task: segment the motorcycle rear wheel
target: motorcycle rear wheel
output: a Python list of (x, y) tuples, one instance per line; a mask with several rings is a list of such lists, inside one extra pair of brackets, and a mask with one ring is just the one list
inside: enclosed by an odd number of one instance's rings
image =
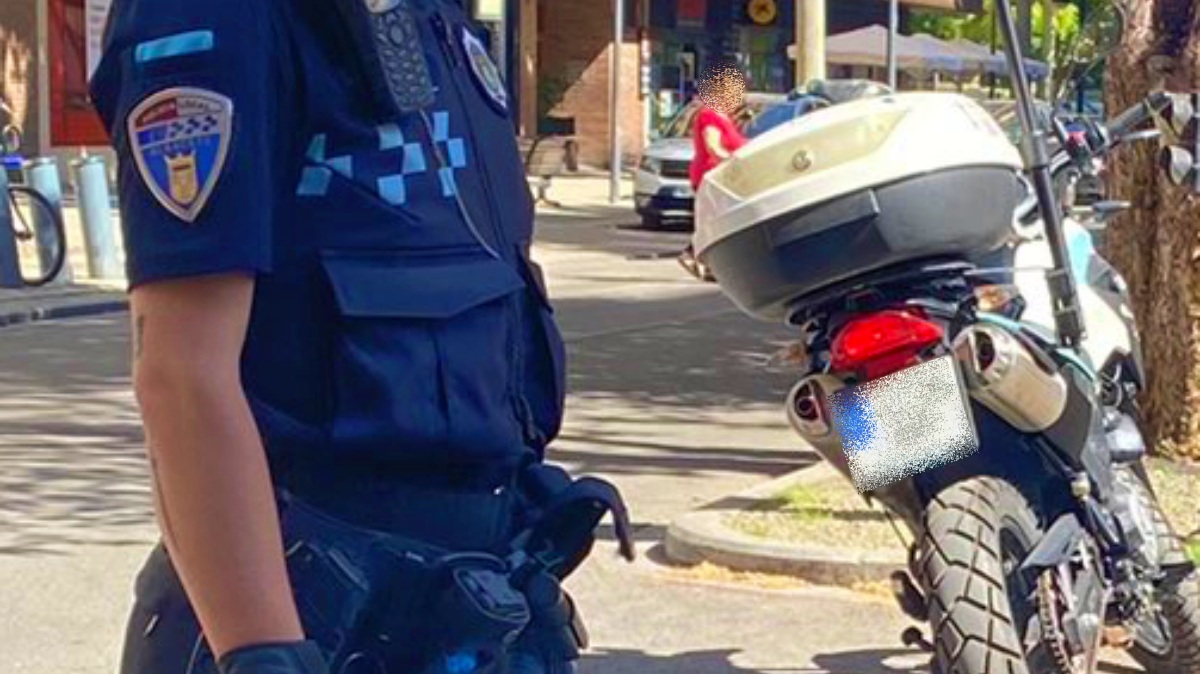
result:
[(1166, 653), (1158, 654), (1135, 642), (1130, 655), (1150, 674), (1200, 674), (1200, 574), (1188, 559), (1181, 540), (1176, 534), (1158, 504), (1144, 468), (1139, 465), (1130, 471), (1136, 476), (1128, 482), (1135, 487), (1144, 507), (1151, 514), (1160, 552), (1160, 561), (1164, 566), (1165, 577), (1155, 586), (1155, 597), (1161, 606), (1170, 634), (1171, 641), (1170, 648)]
[(948, 486), (933, 499), (924, 513), (924, 531), (919, 544), (918, 569), (920, 580), (929, 603), (929, 616), (935, 643), (932, 671), (942, 674), (1030, 674), (1024, 650), (1022, 635), (1037, 609), (1031, 599), (1037, 580), (1019, 572), (1019, 564), (1042, 534), (1030, 504), (1010, 483), (993, 477), (977, 477)]

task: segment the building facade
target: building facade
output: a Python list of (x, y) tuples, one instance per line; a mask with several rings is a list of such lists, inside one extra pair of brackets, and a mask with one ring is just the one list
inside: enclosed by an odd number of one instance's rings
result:
[[(795, 5), (802, 0), (623, 0), (625, 23), (619, 48), (621, 69), (618, 113), (623, 155), (632, 160), (658, 128), (691, 97), (697, 80), (715, 63), (734, 63), (746, 73), (750, 90), (782, 92), (792, 88), (794, 66), (787, 53), (796, 33)], [(464, 0), (489, 29), (492, 52), (508, 77), (520, 134), (529, 136), (550, 132), (573, 133), (580, 141), (582, 162), (607, 167), (609, 154), (610, 62), (614, 47), (614, 0)], [(105, 145), (104, 133), (88, 101), (86, 81), (97, 59), (104, 17), (111, 0), (0, 0), (0, 97), (13, 109), (16, 123), (24, 130), (25, 154), (66, 153)], [(827, 33), (836, 33), (887, 20), (887, 2), (866, 0), (827, 0)], [(980, 0), (900, 0), (905, 3), (953, 8)]]
[[(620, 46), (620, 90), (618, 103), (623, 155), (628, 159), (637, 155), (654, 133), (693, 95), (697, 80), (714, 64), (736, 64), (746, 75), (750, 91), (785, 92), (794, 87), (795, 65), (788, 53), (797, 36), (796, 3), (817, 0), (624, 0), (625, 29)], [(521, 126), (524, 132), (573, 130), (581, 144), (581, 159), (590, 165), (605, 166), (609, 163), (610, 64), (614, 30), (614, 0), (508, 0), (521, 6), (521, 79), (519, 90), (524, 102)], [(826, 35), (888, 22), (888, 2), (867, 0), (826, 0)], [(983, 0), (900, 0), (902, 27), (911, 8), (956, 12), (983, 12)], [(830, 77), (849, 76), (848, 69), (830, 67)]]
[(87, 80), (99, 57), (101, 33), (110, 0), (1, 0), (0, 5), (0, 98), (13, 112), (13, 122), (21, 129), (23, 141), (21, 151), (25, 156), (54, 155), (68, 157), (84, 151), (105, 152), (107, 144), (106, 133), (88, 98)]

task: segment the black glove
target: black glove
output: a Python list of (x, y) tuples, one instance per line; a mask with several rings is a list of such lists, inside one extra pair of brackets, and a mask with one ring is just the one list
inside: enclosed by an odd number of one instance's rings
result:
[(530, 578), (524, 588), (533, 619), (509, 651), (509, 674), (572, 674), (575, 670), (575, 662), (580, 658), (580, 650), (587, 647), (587, 634), (573, 603), (567, 594), (562, 590), (558, 579), (547, 573), (540, 573)]
[(329, 674), (328, 667), (316, 643), (312, 641), (265, 644), (248, 646), (236, 649), (226, 654), (220, 659), (219, 668), (222, 674)]

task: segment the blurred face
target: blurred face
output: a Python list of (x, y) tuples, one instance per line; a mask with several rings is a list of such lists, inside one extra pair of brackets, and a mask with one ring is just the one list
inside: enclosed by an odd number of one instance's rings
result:
[(713, 70), (704, 80), (699, 83), (698, 92), (705, 105), (726, 115), (732, 115), (742, 105), (745, 92), (745, 82), (743, 74), (736, 67), (726, 66)]

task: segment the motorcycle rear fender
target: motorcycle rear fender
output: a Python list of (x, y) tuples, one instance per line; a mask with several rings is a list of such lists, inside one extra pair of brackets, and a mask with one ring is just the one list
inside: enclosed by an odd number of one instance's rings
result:
[(943, 490), (954, 483), (984, 475), (992, 476), (1007, 481), (1021, 492), (1037, 512), (1046, 513), (1049, 518), (1073, 508), (1073, 501), (1068, 490), (1063, 488), (1062, 479), (1044, 460), (1038, 450), (1033, 447), (1028, 436), (1017, 431), (984, 406), (975, 403), (972, 410), (981, 444), (979, 451), (965, 458), (930, 470), (889, 486), (898, 492), (890, 496), (898, 500), (902, 494), (908, 508), (907, 512), (893, 506), (891, 500), (880, 498), (883, 503), (907, 518), (910, 511), (914, 515), (909, 523), (917, 531), (922, 530), (924, 508)]
[(995, 476), (1016, 486), (1037, 509), (1046, 506), (1040, 502), (1044, 484), (1057, 478), (1030, 442), (1030, 436), (1021, 433), (983, 405), (972, 402), (972, 413), (980, 442), (980, 449), (970, 456), (925, 472), (913, 478), (923, 503), (927, 503), (939, 492), (951, 484), (983, 475)]

